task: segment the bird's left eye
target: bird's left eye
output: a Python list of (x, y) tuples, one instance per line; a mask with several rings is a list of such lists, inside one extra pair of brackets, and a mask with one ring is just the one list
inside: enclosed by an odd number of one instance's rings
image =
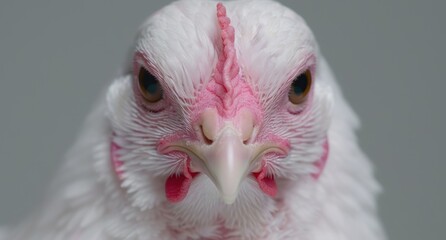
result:
[(154, 103), (159, 101), (162, 99), (163, 93), (162, 88), (157, 78), (154, 76), (148, 71), (143, 67), (140, 67), (138, 75), (138, 84), (141, 94), (147, 102)]
[(298, 104), (303, 103), (306, 99), (310, 90), (312, 82), (312, 78), (310, 70), (306, 70), (306, 71), (295, 78), (292, 83), (289, 92), (289, 101), (294, 104)]

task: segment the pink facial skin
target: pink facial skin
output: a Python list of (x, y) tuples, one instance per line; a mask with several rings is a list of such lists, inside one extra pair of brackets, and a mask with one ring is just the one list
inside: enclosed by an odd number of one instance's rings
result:
[(119, 180), (122, 180), (123, 178), (123, 172), (121, 168), (123, 164), (123, 162), (119, 160), (118, 152), (120, 148), (117, 144), (112, 141), (111, 143), (111, 147), (110, 151), (111, 161), (113, 168), (113, 169)]
[(323, 153), (319, 161), (315, 162), (314, 164), (317, 168), (318, 170), (319, 171), (311, 175), (316, 180), (319, 178), (322, 173), (324, 169), (328, 158), (329, 152), (329, 145), (328, 138), (326, 138), (323, 147)]

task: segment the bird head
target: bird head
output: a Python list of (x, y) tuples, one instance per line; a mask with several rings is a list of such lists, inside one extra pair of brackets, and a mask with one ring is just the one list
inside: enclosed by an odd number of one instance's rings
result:
[(328, 153), (327, 131), (330, 120), (331, 100), (327, 83), (318, 75), (318, 49), (312, 33), (303, 20), (294, 12), (279, 4), (271, 1), (247, 1), (218, 3), (213, 1), (178, 1), (155, 13), (140, 27), (126, 72), (109, 87), (107, 97), (107, 115), (111, 132), (110, 140), (111, 164), (117, 177), (135, 205), (144, 209), (166, 200), (171, 203), (205, 199), (228, 204), (240, 201), (251, 201), (255, 198), (275, 198), (283, 192), (277, 182), (296, 182), (302, 177), (316, 178), (322, 170)]

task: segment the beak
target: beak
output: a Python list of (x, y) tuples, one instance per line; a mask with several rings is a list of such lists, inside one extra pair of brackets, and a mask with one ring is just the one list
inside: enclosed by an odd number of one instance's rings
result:
[(219, 191), (223, 201), (228, 204), (232, 204), (235, 200), (237, 196), (241, 182), (249, 173), (249, 169), (253, 154), (252, 148), (244, 144), (241, 138), (231, 127), (227, 127), (218, 135), (218, 139), (210, 146), (206, 146), (198, 150), (201, 152), (202, 158), (201, 164), (204, 171), (211, 179)]

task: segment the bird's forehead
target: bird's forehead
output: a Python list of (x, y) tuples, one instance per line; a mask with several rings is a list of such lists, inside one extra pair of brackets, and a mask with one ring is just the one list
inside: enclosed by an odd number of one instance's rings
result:
[[(148, 60), (156, 67), (168, 84), (177, 85), (181, 82), (181, 87), (193, 91), (197, 85), (209, 81), (221, 50), (221, 38), (217, 20), (216, 8), (217, 2), (202, 0), (187, 0), (173, 3), (157, 12), (142, 25), (137, 41), (137, 50), (147, 56)], [(287, 75), (305, 56), (315, 52), (316, 45), (311, 32), (304, 21), (297, 14), (285, 7), (273, 1), (255, 0), (257, 1), (223, 1), (235, 32), (235, 41), (234, 45), (244, 74), (258, 76), (263, 75), (263, 80), (256, 80), (259, 84), (270, 81), (268, 75), (277, 77), (281, 74)], [(260, 73), (266, 66), (269, 71), (267, 75)]]

